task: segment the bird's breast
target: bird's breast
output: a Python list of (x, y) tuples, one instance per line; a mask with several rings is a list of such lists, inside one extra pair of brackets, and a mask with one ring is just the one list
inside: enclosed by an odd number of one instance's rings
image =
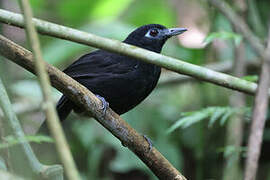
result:
[(111, 94), (109, 97), (109, 101), (111, 108), (117, 112), (117, 113), (122, 114), (128, 111), (133, 108), (145, 99), (152, 91), (155, 87), (158, 81), (160, 74), (161, 70), (160, 67), (150, 64), (144, 64), (138, 63), (140, 64), (134, 65), (134, 69), (131, 74), (128, 75), (127, 78), (119, 79), (119, 83), (117, 87), (112, 88), (110, 92)]
[(138, 97), (138, 103), (140, 102), (148, 96), (152, 91), (155, 87), (157, 83), (160, 76), (161, 68), (157, 66), (151, 64), (144, 65), (138, 65), (138, 67), (136, 71), (136, 77), (133, 82), (131, 80), (130, 85), (133, 89), (134, 87), (133, 94), (134, 96)]

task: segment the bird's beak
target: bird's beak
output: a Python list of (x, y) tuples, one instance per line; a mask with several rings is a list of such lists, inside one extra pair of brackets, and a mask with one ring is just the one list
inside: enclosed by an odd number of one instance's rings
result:
[(175, 36), (183, 33), (188, 30), (185, 28), (168, 28), (170, 29), (166, 29), (165, 35), (169, 37)]

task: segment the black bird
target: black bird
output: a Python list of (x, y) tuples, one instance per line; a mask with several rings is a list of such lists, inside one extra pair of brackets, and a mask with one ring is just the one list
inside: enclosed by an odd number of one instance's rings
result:
[[(111, 108), (118, 114), (122, 114), (133, 108), (145, 99), (149, 95), (156, 85), (160, 76), (161, 68), (155, 65), (144, 62), (133, 58), (103, 50), (96, 50), (79, 58), (79, 59), (62, 71), (83, 85), (95, 94), (105, 103), (104, 99), (108, 102)], [(188, 29), (182, 28), (173, 28), (169, 29), (159, 24), (148, 24), (140, 27), (128, 35), (128, 37), (122, 42), (137, 46), (155, 52), (160, 53), (164, 44), (168, 38), (185, 32)], [(64, 120), (72, 110), (79, 113), (82, 112), (75, 104), (64, 95), (63, 95), (57, 103), (57, 110), (60, 120)]]

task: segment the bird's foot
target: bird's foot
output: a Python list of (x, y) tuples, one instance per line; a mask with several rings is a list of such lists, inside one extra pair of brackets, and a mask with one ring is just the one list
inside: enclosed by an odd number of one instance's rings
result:
[(151, 139), (149, 138), (145, 135), (142, 136), (145, 138), (149, 145), (149, 151), (147, 152), (150, 152), (152, 150), (153, 146)]
[(103, 115), (107, 114), (106, 113), (107, 108), (109, 107), (109, 103), (105, 100), (105, 98), (99, 95), (96, 95), (97, 98), (101, 100), (102, 104), (101, 110), (102, 108), (103, 112)]

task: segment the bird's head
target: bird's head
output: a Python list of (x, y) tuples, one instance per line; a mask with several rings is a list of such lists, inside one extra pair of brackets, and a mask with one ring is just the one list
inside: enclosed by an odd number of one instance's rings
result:
[(128, 35), (128, 37), (123, 41), (126, 43), (137, 46), (143, 48), (148, 49), (148, 50), (160, 53), (163, 46), (167, 39), (168, 39), (173, 36), (175, 36), (181, 34), (188, 30), (185, 28), (167, 28), (164, 26), (157, 24), (147, 24), (149, 25), (145, 25), (138, 28)]

